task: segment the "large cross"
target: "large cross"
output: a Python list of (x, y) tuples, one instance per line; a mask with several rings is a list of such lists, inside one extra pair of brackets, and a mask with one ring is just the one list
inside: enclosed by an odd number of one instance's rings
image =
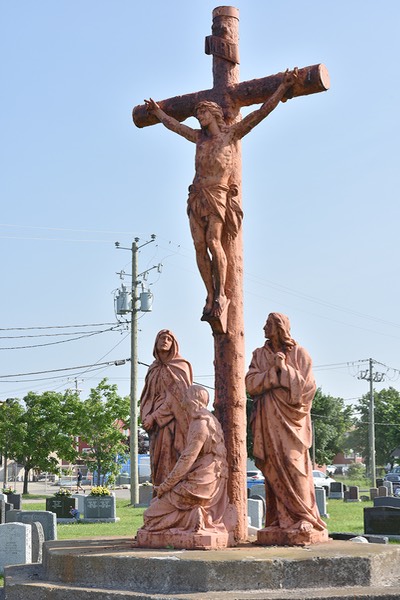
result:
[[(243, 252), (242, 233), (240, 229), (236, 237), (227, 237), (222, 241), (227, 259), (226, 294), (230, 302), (227, 312), (227, 319), (223, 326), (213, 325), (215, 361), (215, 411), (224, 431), (229, 467), (229, 495), (238, 512), (237, 541), (245, 540), (247, 536), (246, 445), (246, 396), (244, 383), (245, 363), (243, 306)], [(216, 102), (221, 106), (227, 123), (231, 124), (240, 120), (240, 107), (263, 103), (272, 96), (284, 79), (284, 73), (239, 83), (239, 63), (238, 36), (239, 12), (235, 7), (224, 6), (213, 9), (212, 35), (206, 38), (205, 53), (213, 55), (213, 88), (160, 101), (159, 106), (164, 112), (181, 122), (195, 114), (195, 108), (198, 103), (205, 100)], [(329, 76), (325, 65), (319, 64), (299, 69), (296, 82), (283, 100), (324, 91), (329, 88)], [(147, 111), (145, 104), (133, 108), (133, 121), (139, 128), (159, 123), (158, 119)], [(241, 205), (241, 155), (240, 142), (236, 142), (234, 154), (234, 180), (239, 189), (237, 199)]]

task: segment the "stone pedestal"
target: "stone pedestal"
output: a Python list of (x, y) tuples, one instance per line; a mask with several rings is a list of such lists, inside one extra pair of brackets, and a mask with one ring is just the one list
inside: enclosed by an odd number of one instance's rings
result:
[(285, 531), (277, 527), (261, 529), (257, 533), (257, 544), (265, 546), (306, 546), (329, 542), (329, 536), (327, 530), (319, 531), (314, 529), (310, 531)]
[(392, 545), (366, 544), (338, 541), (304, 548), (262, 547), (247, 543), (238, 547), (212, 551), (196, 550), (184, 552), (170, 548), (160, 550), (134, 548), (131, 538), (101, 538), (45, 542), (43, 549), (43, 565), (7, 567), (5, 581), (8, 600), (92, 600), (153, 599), (228, 600), (303, 600), (307, 599), (322, 600), (329, 598), (344, 600), (399, 600), (398, 565), (400, 558), (400, 547)]
[(233, 534), (215, 532), (205, 533), (182, 532), (178, 533), (164, 532), (150, 532), (140, 529), (137, 534), (137, 543), (140, 548), (169, 548), (193, 550), (212, 550), (223, 549), (234, 545)]

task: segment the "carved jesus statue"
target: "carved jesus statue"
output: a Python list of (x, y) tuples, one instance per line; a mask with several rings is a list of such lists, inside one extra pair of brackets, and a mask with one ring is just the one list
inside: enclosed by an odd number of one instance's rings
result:
[(195, 165), (195, 176), (189, 191), (188, 205), (187, 209), (196, 255), (197, 264), (207, 291), (206, 303), (203, 310), (203, 317), (220, 317), (227, 307), (228, 301), (225, 288), (227, 267), (227, 260), (222, 244), (222, 234), (235, 237), (240, 229), (243, 214), (239, 204), (235, 199), (238, 193), (233, 174), (234, 145), (273, 111), (297, 79), (297, 68), (292, 71), (286, 71), (284, 79), (275, 92), (260, 108), (250, 113), (239, 122), (229, 125), (225, 122), (222, 108), (214, 102), (202, 101), (195, 107), (195, 115), (202, 129), (194, 129), (181, 123), (164, 112), (154, 100), (145, 100), (147, 111), (157, 117), (165, 127), (196, 144)]

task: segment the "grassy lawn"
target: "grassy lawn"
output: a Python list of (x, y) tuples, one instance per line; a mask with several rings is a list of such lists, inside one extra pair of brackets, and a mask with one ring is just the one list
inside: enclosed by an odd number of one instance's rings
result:
[[(57, 529), (58, 535), (58, 539), (76, 539), (85, 537), (116, 536), (134, 536), (137, 530), (142, 524), (143, 508), (132, 508), (129, 504), (128, 500), (117, 499), (116, 503), (117, 509), (117, 515), (121, 520), (116, 523), (86, 523), (58, 524)], [(327, 504), (327, 511), (330, 517), (325, 519), (329, 532), (344, 532), (363, 533), (363, 508), (372, 506), (373, 502), (346, 503), (341, 500), (329, 500)], [(45, 510), (45, 500), (34, 503), (30, 502), (23, 505), (23, 509), (28, 510)]]
[[(142, 524), (143, 520), (142, 517), (144, 510), (143, 508), (132, 508), (127, 500), (116, 499), (116, 504), (117, 516), (120, 520), (115, 523), (86, 523), (58, 524), (57, 527), (58, 540), (69, 539), (76, 539), (86, 537), (95, 537), (134, 536), (137, 530)], [(31, 502), (23, 504), (22, 508), (25, 510), (45, 510), (45, 500), (38, 502)]]

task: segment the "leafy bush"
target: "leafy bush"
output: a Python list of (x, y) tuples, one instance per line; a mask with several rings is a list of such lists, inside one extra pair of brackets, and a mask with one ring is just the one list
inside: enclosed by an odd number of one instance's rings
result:
[(106, 487), (102, 486), (96, 486), (92, 488), (90, 494), (92, 496), (110, 496), (111, 494), (110, 490)]
[(364, 477), (366, 472), (365, 470), (365, 466), (363, 464), (359, 463), (351, 463), (348, 467), (347, 473), (347, 477), (354, 479), (356, 479)]

